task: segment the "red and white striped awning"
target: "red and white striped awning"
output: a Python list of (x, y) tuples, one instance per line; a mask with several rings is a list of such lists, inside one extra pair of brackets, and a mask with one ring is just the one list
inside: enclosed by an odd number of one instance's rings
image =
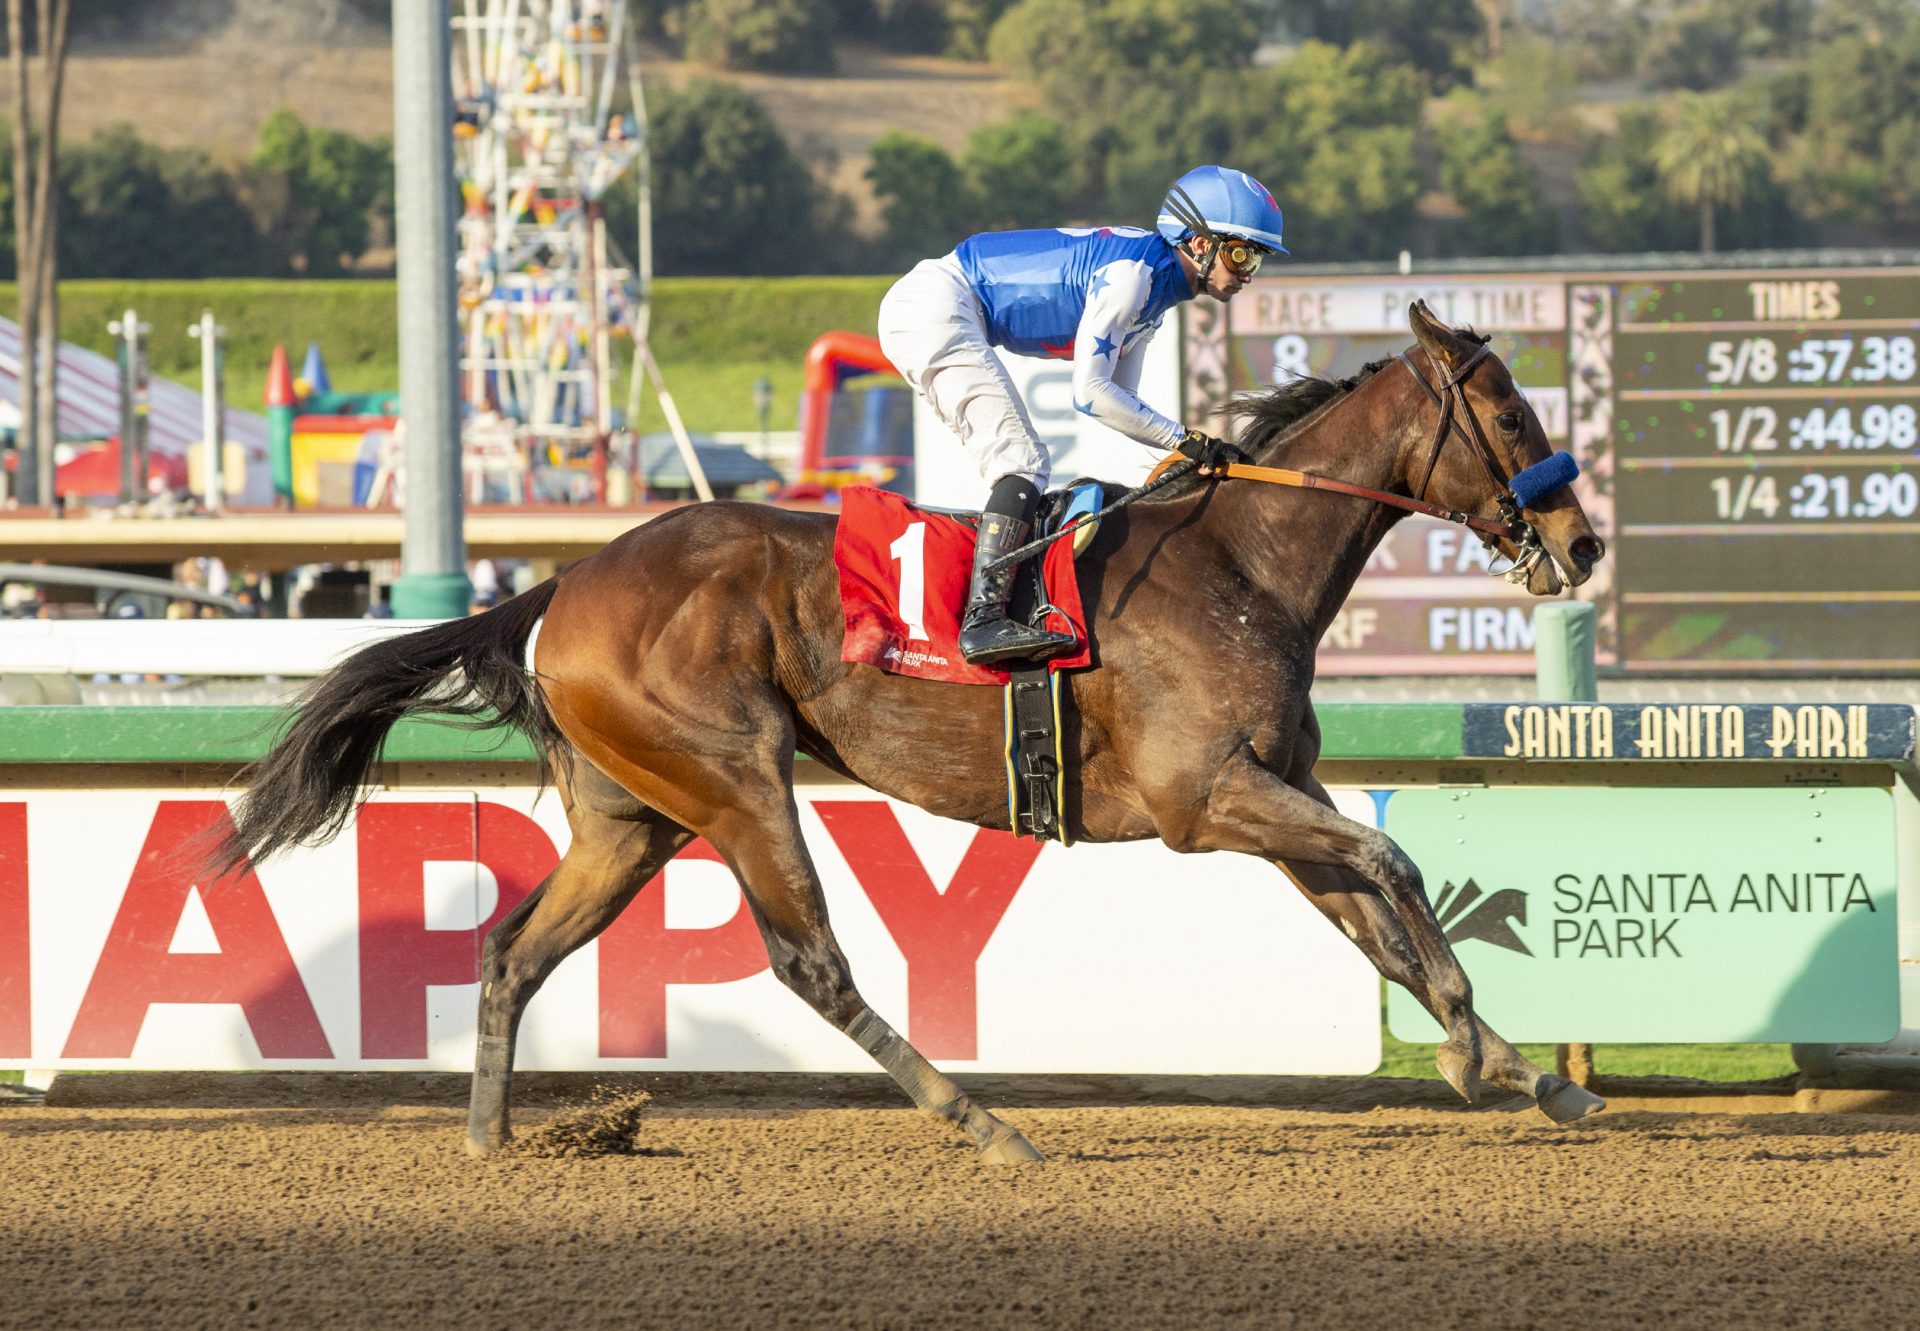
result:
[[(116, 364), (110, 357), (64, 342), (59, 348), (58, 433), (64, 439), (104, 439), (120, 433), (120, 414)], [(202, 436), (202, 405), (199, 391), (154, 375), (149, 388), (149, 449), (172, 456), (183, 456)], [(14, 430), (19, 424), (20, 337), (18, 323), (0, 316), (0, 429)], [(227, 440), (244, 445), (250, 460), (265, 458), (268, 436), (265, 416), (228, 406), (224, 415)]]

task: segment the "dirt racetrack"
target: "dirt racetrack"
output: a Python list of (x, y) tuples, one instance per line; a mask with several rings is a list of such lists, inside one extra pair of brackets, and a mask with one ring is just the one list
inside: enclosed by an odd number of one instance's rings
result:
[[(1051, 1157), (1043, 1166), (985, 1169), (939, 1124), (908, 1110), (695, 1110), (659, 1104), (641, 1116), (634, 1145), (656, 1154), (470, 1161), (459, 1150), (459, 1111), (440, 1107), (289, 1109), (0, 1109), (0, 1163), (9, 1191), (0, 1226), (1, 1321), (10, 1326), (792, 1327), (1489, 1326), (1920, 1326), (1920, 1119), (1858, 1114), (1694, 1115), (1616, 1112), (1556, 1130), (1529, 1111), (1396, 1109), (1347, 1112), (1211, 1107), (1013, 1109), (1005, 1115)], [(522, 1114), (523, 1137), (548, 1115)]]

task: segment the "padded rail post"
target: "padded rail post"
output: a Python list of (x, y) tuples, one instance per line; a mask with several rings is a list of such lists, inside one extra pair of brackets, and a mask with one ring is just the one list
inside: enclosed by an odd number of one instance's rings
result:
[[(1598, 701), (1595, 656), (1596, 605), (1588, 602), (1562, 601), (1539, 605), (1534, 612), (1537, 698), (1547, 701)], [(1585, 1042), (1556, 1045), (1556, 1071), (1577, 1085), (1587, 1087), (1594, 1077), (1592, 1046)]]
[(1595, 658), (1596, 606), (1587, 602), (1561, 601), (1540, 605), (1534, 611), (1537, 698), (1546, 701), (1597, 701), (1597, 676)]

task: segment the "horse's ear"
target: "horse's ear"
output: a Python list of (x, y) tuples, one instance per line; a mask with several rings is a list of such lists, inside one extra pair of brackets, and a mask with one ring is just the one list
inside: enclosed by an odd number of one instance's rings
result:
[(1423, 300), (1416, 300), (1409, 307), (1410, 328), (1436, 365), (1443, 365), (1451, 373), (1471, 351), (1471, 347), (1450, 327), (1436, 318)]

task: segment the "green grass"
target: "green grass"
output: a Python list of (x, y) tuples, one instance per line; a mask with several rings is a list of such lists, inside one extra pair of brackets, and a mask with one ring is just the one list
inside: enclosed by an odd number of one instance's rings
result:
[[(799, 394), (802, 386), (802, 361), (796, 360), (662, 360), (662, 374), (689, 429), (697, 432), (748, 431), (759, 429), (759, 416), (753, 397), (753, 386), (763, 375), (773, 384), (773, 402), (768, 418), (771, 431), (789, 431), (797, 428)], [(650, 383), (643, 381), (639, 414), (635, 423), (643, 434), (666, 429), (666, 421)], [(624, 409), (627, 399), (627, 376), (623, 367), (614, 399), (617, 408)]]
[[(223, 279), (202, 281), (75, 281), (60, 284), (62, 339), (111, 357), (115, 347), (106, 325), (130, 307), (150, 326), (149, 357), (154, 373), (197, 388), (200, 348), (186, 329), (210, 308), (225, 328), (227, 401), (235, 407), (260, 411), (273, 345), (285, 345), (295, 374), (299, 373), (309, 342), (319, 342), (334, 389), (347, 392), (394, 391), (399, 379), (394, 282), (358, 279), (336, 281)], [(751, 387), (763, 374), (775, 384), (770, 429), (795, 429), (803, 359), (814, 337), (837, 328), (872, 334), (880, 299), (893, 279), (884, 276), (812, 278), (681, 278), (655, 282), (651, 325), (654, 351), (688, 428), (704, 432), (759, 428)], [(615, 406), (625, 407), (629, 343), (616, 339)], [(640, 429), (665, 428), (650, 388), (644, 393)], [(17, 314), (17, 293), (12, 283), (0, 284), (0, 312)]]
[[(1593, 1056), (1597, 1076), (1670, 1076), (1717, 1082), (1763, 1081), (1797, 1072), (1787, 1044), (1627, 1044), (1595, 1046)], [(1377, 1076), (1439, 1079), (1432, 1046), (1409, 1044), (1396, 1039), (1383, 1028), (1383, 1057)], [(1541, 1067), (1553, 1069), (1555, 1045), (1533, 1045), (1517, 1046), (1523, 1055)]]

